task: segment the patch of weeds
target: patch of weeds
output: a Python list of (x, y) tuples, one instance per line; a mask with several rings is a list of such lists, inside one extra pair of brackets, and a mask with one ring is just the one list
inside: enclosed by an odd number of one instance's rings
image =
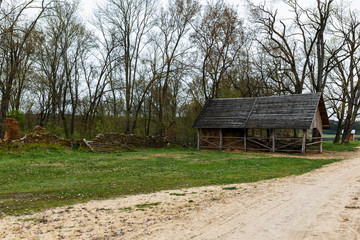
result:
[(221, 199), (213, 197), (212, 197), (211, 200), (213, 201), (217, 201)]
[(184, 196), (187, 194), (185, 193), (170, 193), (170, 195), (177, 196)]
[(194, 200), (190, 200), (187, 202), (192, 203), (194, 202)]
[(123, 208), (119, 208), (119, 210), (128, 212), (132, 210), (132, 208), (130, 207), (125, 207)]
[(111, 211), (111, 208), (97, 208), (96, 211)]
[(207, 190), (203, 190), (203, 192), (207, 192)]
[(69, 206), (65, 209), (73, 209), (75, 207), (71, 206)]
[(154, 202), (156, 203), (150, 203), (140, 204), (134, 205), (138, 208), (151, 208), (151, 207), (160, 205), (161, 202)]
[(237, 190), (237, 187), (223, 187), (223, 190)]
[(191, 194), (197, 194), (197, 192), (191, 192)]
[(160, 204), (160, 202), (157, 202), (153, 203), (147, 203), (134, 205), (137, 207), (136, 211), (145, 211), (145, 208), (149, 208), (152, 209), (154, 205), (155, 206), (161, 205)]

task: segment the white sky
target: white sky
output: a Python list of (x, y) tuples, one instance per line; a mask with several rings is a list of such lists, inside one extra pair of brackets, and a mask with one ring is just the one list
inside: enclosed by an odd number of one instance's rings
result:
[[(93, 9), (95, 9), (97, 4), (100, 4), (106, 1), (102, 0), (81, 0), (81, 11), (84, 18), (87, 19), (91, 17)], [(242, 9), (246, 9), (243, 6), (247, 5), (245, 0), (224, 0), (224, 2), (231, 4), (239, 9), (239, 15), (244, 17), (244, 13)], [(356, 9), (360, 10), (360, 0), (337, 0), (334, 2), (339, 3), (341, 3), (345, 5), (350, 5), (352, 9)], [(270, 3), (275, 2), (274, 4), (276, 7), (276, 2), (279, 2), (279, 0), (256, 0), (253, 2), (259, 2), (261, 3), (265, 1), (265, 2)], [(301, 0), (301, 4), (306, 3), (311, 3), (316, 1), (314, 0)], [(200, 0), (201, 4), (205, 4), (209, 1), (207, 0)], [(166, 1), (168, 0), (159, 0), (159, 3), (163, 2), (164, 3), (168, 2)]]

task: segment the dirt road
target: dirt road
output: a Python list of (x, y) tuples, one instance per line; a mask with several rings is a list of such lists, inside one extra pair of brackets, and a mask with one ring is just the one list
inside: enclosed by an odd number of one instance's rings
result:
[(269, 180), (247, 184), (232, 184), (233, 190), (225, 190), (223, 186), (215, 186), (159, 192), (151, 194), (133, 196), (103, 201), (93, 201), (83, 204), (47, 210), (28, 216), (7, 217), (0, 219), (0, 239), (157, 239), (195, 239), (199, 240), (220, 239), (267, 239), (360, 239), (360, 158), (329, 164), (322, 168), (303, 175)]
[(188, 221), (176, 221), (162, 226), (148, 239), (254, 239), (356, 239), (360, 239), (360, 158), (333, 164), (305, 175), (275, 180), (270, 183), (260, 183), (267, 185), (263, 191), (257, 191), (249, 200), (249, 196), (240, 196), (225, 204), (214, 205), (200, 213), (189, 217)]

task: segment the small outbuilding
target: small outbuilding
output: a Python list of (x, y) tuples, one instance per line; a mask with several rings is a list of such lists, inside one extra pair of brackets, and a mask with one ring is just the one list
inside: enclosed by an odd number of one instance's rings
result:
[(321, 93), (313, 93), (309, 94), (302, 94), (278, 96), (247, 98), (236, 98), (210, 99), (206, 102), (194, 123), (193, 127), (198, 129), (197, 140), (197, 148), (222, 150), (226, 149), (251, 150), (261, 150), (275, 152), (298, 152), (305, 153), (307, 146), (313, 145), (318, 146), (319, 152), (322, 152), (322, 137), (323, 129), (330, 129), (330, 125), (323, 98)]
[[(349, 139), (351, 141), (355, 141), (356, 139), (355, 138), (356, 130), (354, 129), (350, 131), (352, 132), (351, 133)], [(344, 130), (342, 130), (342, 134), (344, 134)]]

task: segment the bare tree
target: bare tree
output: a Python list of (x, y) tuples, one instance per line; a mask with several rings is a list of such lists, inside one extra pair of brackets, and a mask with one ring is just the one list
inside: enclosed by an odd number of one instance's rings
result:
[[(79, 90), (80, 84), (79, 82), (81, 66), (80, 61), (80, 56), (88, 52), (91, 39), (90, 33), (86, 31), (83, 24), (77, 15), (79, 1), (69, 2), (62, 2), (58, 1), (51, 4), (51, 14), (46, 18), (44, 30), (44, 41), (40, 50), (38, 63), (39, 71), (45, 76), (41, 79), (46, 79), (43, 83), (47, 84), (46, 89), (49, 89), (49, 94), (51, 105), (51, 114), (54, 121), (53, 124), (62, 125), (66, 136), (68, 137), (74, 133), (74, 119), (76, 114), (79, 97)], [(71, 116), (70, 122), (67, 115)]]
[(219, 1), (214, 4), (210, 4), (206, 5), (201, 19), (195, 26), (195, 32), (192, 36), (192, 41), (196, 46), (200, 55), (201, 63), (199, 67), (201, 74), (201, 87), (205, 98), (218, 97), (219, 89), (228, 69), (234, 64), (239, 55), (244, 41), (243, 38), (242, 22), (240, 21), (236, 12), (233, 8), (227, 5), (223, 1)]
[(273, 70), (270, 71), (270, 76), (276, 84), (280, 86), (286, 91), (290, 93), (302, 93), (305, 87), (305, 84), (309, 84), (309, 88), (313, 91), (318, 92), (322, 92), (326, 84), (329, 72), (333, 69), (336, 63), (334, 58), (341, 48), (328, 48), (325, 40), (325, 36), (329, 21), (332, 12), (333, 0), (316, 0), (316, 8), (303, 8), (298, 0), (283, 1), (293, 14), (291, 21), (287, 19), (279, 19), (277, 10), (268, 10), (265, 5), (257, 5), (250, 3), (253, 15), (253, 20), (262, 31), (258, 39), (259, 44), (267, 54), (277, 62)]
[[(162, 9), (159, 16), (157, 18), (156, 26), (158, 31), (153, 35), (152, 40), (155, 52), (153, 58), (154, 62), (151, 64), (154, 66), (153, 73), (156, 81), (153, 88), (157, 90), (152, 92), (155, 94), (155, 104), (158, 120), (158, 134), (163, 137), (164, 131), (164, 115), (165, 109), (169, 107), (169, 103), (176, 103), (176, 96), (178, 92), (181, 77), (177, 76), (180, 74), (185, 74), (187, 66), (185, 62), (190, 52), (191, 46), (186, 43), (186, 38), (191, 29), (191, 25), (197, 13), (199, 13), (200, 5), (196, 0), (172, 0), (169, 1), (167, 10)], [(173, 113), (170, 121), (174, 121), (175, 117)]]
[[(0, 138), (3, 138), (5, 133), (5, 123), (13, 86), (20, 69), (20, 67), (24, 61), (27, 50), (27, 48), (31, 45), (27, 44), (31, 41), (35, 27), (49, 5), (43, 0), (40, 2), (33, 0), (28, 1), (17, 4), (13, 2), (1, 2), (1, 7), (0, 17), (2, 26), (0, 32), (1, 43), (0, 44), (1, 51), (0, 64), (1, 68), (0, 73), (0, 86), (2, 94), (0, 108)], [(28, 18), (25, 11), (31, 8), (36, 8), (38, 9), (37, 13), (33, 15), (33, 18)]]
[(341, 141), (344, 143), (348, 143), (353, 126), (356, 119), (357, 118), (360, 105), (360, 70), (359, 66), (360, 60), (360, 41), (358, 37), (360, 33), (360, 21), (356, 18), (356, 13), (338, 10), (336, 26), (334, 23), (334, 35), (338, 38), (340, 43), (343, 47), (341, 51), (335, 56), (336, 66), (332, 74), (332, 83), (328, 87), (328, 97), (330, 100), (333, 111), (339, 122), (336, 137), (334, 142), (338, 142), (340, 138), (340, 133), (343, 126), (344, 132)]
[(106, 5), (100, 8), (97, 15), (97, 19), (101, 19), (102, 27), (106, 32), (106, 38), (114, 40), (117, 50), (121, 57), (118, 68), (121, 73), (121, 81), (123, 81), (123, 85), (125, 102), (125, 113), (126, 121), (125, 132), (130, 132), (131, 117), (134, 106), (134, 97), (135, 87), (138, 77), (138, 68), (142, 52), (146, 44), (145, 40), (145, 36), (152, 27), (152, 17), (155, 9), (153, 0), (107, 0)]

